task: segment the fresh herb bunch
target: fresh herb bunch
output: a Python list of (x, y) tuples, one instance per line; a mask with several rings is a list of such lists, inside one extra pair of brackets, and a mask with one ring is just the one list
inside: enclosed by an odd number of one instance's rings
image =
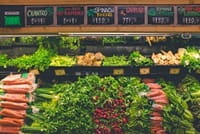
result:
[(12, 38), (1, 38), (0, 41), (0, 45), (3, 46), (9, 46), (14, 44), (15, 42), (15, 38), (14, 37)]
[(133, 77), (127, 78), (129, 77), (120, 77), (118, 80), (120, 84), (123, 91), (123, 95), (125, 99), (125, 104), (127, 107), (126, 114), (128, 118), (128, 122), (125, 127), (124, 129), (127, 134), (145, 134), (150, 133), (150, 115), (152, 104), (148, 100), (146, 97), (139, 95), (143, 92), (147, 92), (149, 90), (147, 86), (145, 86), (144, 82), (143, 84), (139, 78)]
[(63, 134), (93, 134), (95, 127), (92, 118), (93, 113), (94, 109), (94, 104), (92, 100), (92, 97), (94, 93), (94, 87), (98, 88), (98, 83), (100, 82), (100, 78), (96, 76), (88, 76), (88, 77), (80, 79), (78, 81), (71, 84), (61, 84), (53, 86), (49, 91), (57, 91), (54, 93), (50, 92), (44, 89), (37, 92), (37, 96), (36, 101), (39, 97), (40, 100), (47, 98), (46, 100), (51, 100), (41, 103), (41, 101), (34, 105), (39, 108), (41, 112), (37, 114), (33, 114), (28, 117), (36, 116), (33, 118), (33, 123), (29, 126), (24, 126), (22, 130), (24, 132), (29, 132), (35, 131), (35, 133), (50, 134), (56, 134), (54, 133)]
[(197, 79), (190, 75), (188, 75), (180, 82), (182, 83), (179, 83), (177, 90), (177, 92), (181, 95), (184, 100), (186, 100), (190, 110), (195, 118), (194, 117), (194, 121), (193, 124), (197, 131), (200, 133), (200, 104), (199, 106), (200, 102), (200, 83)]
[(50, 66), (68, 66), (68, 67), (72, 66), (76, 64), (76, 58), (71, 56), (59, 56), (57, 55), (51, 58), (51, 62)]
[(185, 52), (181, 59), (181, 64), (189, 69), (189, 71), (200, 69), (200, 49), (193, 47), (188, 47)]
[(37, 41), (37, 39), (38, 38), (29, 36), (27, 37), (20, 37), (20, 42), (23, 43), (30, 45), (30, 44), (39, 45)]
[(15, 66), (19, 68), (20, 70), (23, 69), (27, 70), (28, 69), (37, 69), (41, 71), (43, 71), (48, 68), (51, 62), (50, 58), (52, 57), (53, 53), (51, 50), (48, 50), (41, 46), (40, 46), (36, 52), (32, 55), (24, 55), (15, 59), (11, 59), (8, 61), (8, 65), (11, 66)]
[(164, 117), (163, 125), (165, 129), (168, 133), (173, 134), (183, 134), (181, 133), (188, 134), (198, 134), (193, 126), (193, 122), (194, 118), (191, 112), (190, 112), (186, 101), (182, 99), (182, 97), (176, 92), (176, 88), (175, 87), (172, 83), (168, 83), (162, 80), (158, 83), (162, 84), (163, 90), (167, 95), (170, 104), (165, 106), (163, 113), (163, 119)]
[(78, 37), (60, 37), (59, 43), (59, 47), (62, 48), (66, 48), (72, 50), (76, 50), (80, 48), (80, 38)]
[(0, 66), (6, 67), (7, 66), (8, 56), (5, 54), (0, 54)]
[(115, 56), (115, 55), (111, 57), (105, 57), (105, 59), (103, 61), (103, 66), (125, 66), (130, 65), (129, 61), (127, 60), (126, 56)]
[(103, 37), (102, 39), (103, 45), (106, 44), (110, 44), (123, 43), (125, 42), (125, 39), (122, 37)]
[(135, 66), (149, 66), (153, 65), (153, 62), (151, 58), (148, 58), (142, 55), (139, 51), (134, 51), (136, 52), (132, 52), (129, 57), (129, 59), (132, 65)]

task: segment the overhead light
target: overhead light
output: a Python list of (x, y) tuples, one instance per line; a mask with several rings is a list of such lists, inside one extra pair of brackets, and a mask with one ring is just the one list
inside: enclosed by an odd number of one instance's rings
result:
[(170, 36), (175, 34), (167, 33), (101, 33), (95, 32), (93, 33), (87, 32), (85, 33), (58, 33), (59, 35), (66, 36)]
[(35, 34), (37, 35), (32, 35), (26, 34), (28, 35), (0, 35), (0, 38), (5, 38), (18, 37), (36, 37), (40, 36), (47, 37), (60, 36), (56, 34), (52, 35), (47, 35), (49, 34), (44, 35), (46, 34), (40, 35)]

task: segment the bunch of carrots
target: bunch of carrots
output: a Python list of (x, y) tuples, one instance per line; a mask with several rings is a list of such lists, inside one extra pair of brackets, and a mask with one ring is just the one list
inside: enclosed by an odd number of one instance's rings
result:
[(151, 119), (151, 134), (166, 134), (166, 132), (162, 125), (163, 118), (162, 116), (162, 112), (166, 104), (167, 105), (169, 102), (167, 96), (164, 91), (163, 91), (161, 86), (159, 84), (155, 83), (155, 80), (153, 79), (146, 79), (142, 80), (144, 81), (146, 85), (150, 88), (150, 90), (147, 94), (146, 96), (151, 100), (155, 102), (154, 103), (152, 106), (153, 110), (152, 108)]
[(35, 77), (34, 75), (30, 73), (31, 74), (25, 74), (21, 75), (21, 74), (10, 75), (1, 80), (3, 84), (3, 85), (0, 86), (2, 89), (2, 95), (0, 95), (0, 100), (1, 100), (0, 104), (1, 110), (0, 109), (0, 114), (2, 118), (0, 120), (0, 134), (19, 134), (20, 132), (20, 128), (23, 126), (25, 117), (26, 117), (26, 111), (28, 108), (28, 104), (29, 100), (26, 95), (32, 91), (33, 91), (35, 82)]

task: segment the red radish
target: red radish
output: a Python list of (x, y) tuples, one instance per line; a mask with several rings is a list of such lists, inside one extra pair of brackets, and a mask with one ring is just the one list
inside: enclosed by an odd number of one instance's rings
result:
[(163, 94), (158, 90), (159, 91), (151, 91), (145, 96), (149, 97), (153, 97), (158, 96)]
[(158, 133), (162, 133), (162, 134), (166, 132), (165, 130), (160, 130), (156, 132)]
[(167, 104), (170, 102), (166, 99), (160, 99), (158, 100), (154, 100), (156, 103)]
[(145, 78), (142, 80), (145, 84), (150, 83), (154, 83), (155, 81), (155, 79), (147, 78)]
[(155, 111), (150, 114), (153, 116), (160, 116), (162, 115), (158, 112)]
[(163, 121), (163, 117), (155, 116), (153, 117), (149, 117), (152, 119), (150, 120), (159, 121)]
[(160, 104), (153, 104), (153, 106), (152, 106), (154, 110), (158, 111), (162, 111), (164, 109), (164, 105)]
[(148, 99), (154, 100), (167, 99), (167, 97), (166, 96), (162, 94), (162, 95), (157, 96), (153, 97), (151, 97)]
[(147, 83), (146, 85), (150, 88), (154, 88), (161, 89), (162, 88), (159, 84), (155, 83)]

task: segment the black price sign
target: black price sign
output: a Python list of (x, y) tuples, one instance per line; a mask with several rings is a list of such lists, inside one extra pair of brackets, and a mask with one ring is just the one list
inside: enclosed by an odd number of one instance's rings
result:
[(200, 5), (198, 6), (190, 6), (178, 7), (178, 14), (177, 12), (178, 16), (178, 24), (189, 25), (199, 25), (200, 23)]
[(144, 24), (144, 11), (145, 13), (144, 7), (118, 7), (118, 24), (126, 25), (139, 24)]
[(77, 25), (84, 24), (84, 7), (57, 7), (57, 24), (60, 25)]
[(88, 24), (93, 25), (107, 25), (114, 24), (114, 7), (108, 6), (104, 7), (88, 7), (87, 12)]
[(5, 6), (1, 8), (1, 26), (4, 27), (23, 27), (24, 25), (24, 6)]
[(152, 24), (159, 25), (157, 24), (161, 25), (174, 24), (174, 8), (172, 7), (148, 7), (148, 24)]
[(27, 25), (49, 25), (53, 24), (53, 18), (54, 12), (53, 7), (27, 7), (26, 12), (26, 17)]

